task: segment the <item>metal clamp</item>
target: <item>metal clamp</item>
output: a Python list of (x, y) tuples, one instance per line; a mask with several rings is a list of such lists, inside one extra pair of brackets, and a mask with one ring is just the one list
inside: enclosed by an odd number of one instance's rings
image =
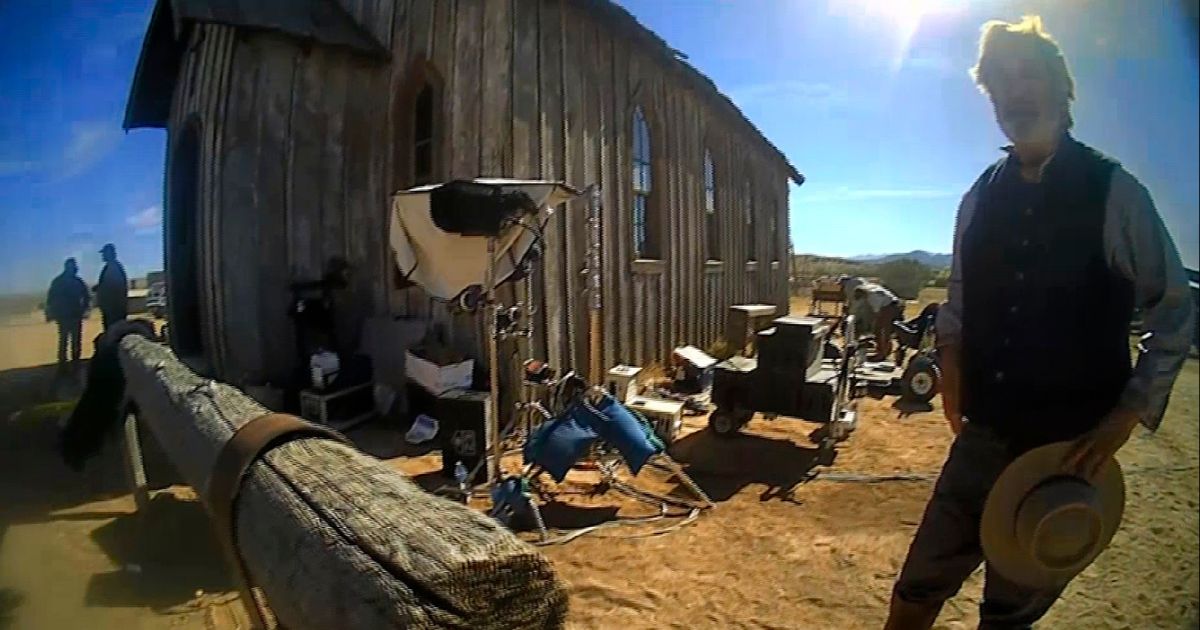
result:
[(251, 580), (243, 558), (236, 545), (236, 501), (243, 477), (255, 461), (269, 450), (287, 441), (301, 437), (321, 437), (348, 444), (346, 437), (329, 428), (308, 422), (291, 415), (271, 413), (253, 419), (239, 427), (221, 449), (215, 461), (208, 480), (205, 501), (218, 538), (225, 552), (253, 628), (264, 630), (269, 628), (266, 620), (269, 614), (253, 593)]

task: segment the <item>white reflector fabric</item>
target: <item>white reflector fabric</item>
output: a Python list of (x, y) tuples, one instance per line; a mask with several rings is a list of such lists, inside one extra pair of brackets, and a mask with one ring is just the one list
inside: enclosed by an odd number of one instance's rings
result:
[[(450, 300), (472, 285), (482, 285), (485, 279), (487, 264), (487, 238), (463, 236), (441, 230), (433, 221), (430, 211), (430, 192), (443, 184), (430, 184), (398, 192), (393, 195), (389, 240), (397, 267), (411, 281), (422, 287), (434, 298)], [(482, 179), (471, 180), (477, 183), (500, 186), (506, 192), (523, 191), (539, 206), (539, 213), (526, 218), (524, 222), (541, 230), (551, 216), (554, 207), (578, 195), (579, 191), (563, 183), (537, 180)], [(514, 225), (507, 228), (496, 241), (495, 281), (497, 286), (513, 274), (516, 266), (525, 256), (536, 240), (534, 232), (521, 226)]]

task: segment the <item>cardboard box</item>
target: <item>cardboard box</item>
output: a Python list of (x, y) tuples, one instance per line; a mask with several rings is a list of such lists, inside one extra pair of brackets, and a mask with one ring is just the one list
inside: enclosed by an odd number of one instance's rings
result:
[(406, 352), (405, 363), (405, 375), (435, 395), (440, 395), (452, 389), (468, 389), (472, 386), (473, 368), (473, 360), (469, 359), (458, 363), (440, 366), (415, 355), (410, 352)]
[(626, 405), (632, 410), (636, 411), (652, 423), (656, 434), (665, 444), (670, 445), (676, 438), (682, 426), (682, 413), (684, 405), (682, 402), (634, 396)]

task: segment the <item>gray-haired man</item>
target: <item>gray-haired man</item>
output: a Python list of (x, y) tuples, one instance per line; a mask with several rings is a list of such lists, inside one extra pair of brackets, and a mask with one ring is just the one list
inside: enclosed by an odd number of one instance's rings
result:
[[(930, 628), (943, 604), (982, 561), (979, 528), (984, 501), (999, 474), (1016, 457), (1034, 447), (1056, 441), (1075, 442), (1062, 467), (1066, 473), (1089, 477), (1126, 442), (1138, 422), (1153, 430), (1159, 424), (1174, 380), (1188, 349), (1192, 313), (1180, 259), (1145, 188), (1118, 164), (1070, 136), (1073, 82), (1058, 45), (1042, 29), (1038, 17), (1017, 23), (990, 22), (984, 26), (975, 78), (992, 102), (998, 123), (1013, 144), (998, 162), (987, 169), (965, 196), (959, 210), (948, 302), (940, 311), (937, 322), (945, 415), (956, 437), (894, 589), (887, 629)], [(980, 612), (981, 628), (1026, 628), (1043, 616), (1065, 587), (1044, 589), (1015, 584), (988, 566)], [(1143, 310), (1145, 329), (1136, 366), (1130, 366), (1129, 325), (1135, 307)]]

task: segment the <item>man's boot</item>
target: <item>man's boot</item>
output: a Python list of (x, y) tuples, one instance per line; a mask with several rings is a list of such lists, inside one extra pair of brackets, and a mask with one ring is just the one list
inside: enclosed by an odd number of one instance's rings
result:
[(893, 594), (891, 601), (888, 618), (883, 630), (930, 630), (939, 613), (943, 604), (916, 604), (905, 601)]

